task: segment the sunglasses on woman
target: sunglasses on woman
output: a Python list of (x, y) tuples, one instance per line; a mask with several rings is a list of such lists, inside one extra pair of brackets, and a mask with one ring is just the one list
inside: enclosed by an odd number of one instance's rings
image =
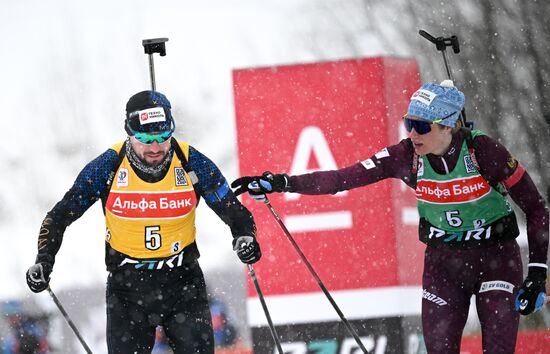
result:
[(408, 113), (403, 116), (405, 128), (409, 134), (413, 129), (420, 135), (428, 134), (431, 130), (431, 125), (439, 123), (456, 113), (457, 112), (453, 112), (440, 119), (435, 120), (431, 122), (420, 120), (409, 119)]
[(416, 120), (410, 119), (406, 114), (403, 118), (405, 128), (409, 133), (411, 132), (413, 128), (419, 135), (423, 135), (429, 133), (431, 130), (431, 125), (436, 122), (431, 122), (419, 120)]

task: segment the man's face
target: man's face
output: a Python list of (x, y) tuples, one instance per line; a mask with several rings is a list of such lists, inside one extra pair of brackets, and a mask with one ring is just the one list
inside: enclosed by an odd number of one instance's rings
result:
[[(145, 163), (151, 166), (156, 166), (160, 164), (168, 153), (170, 148), (170, 139), (169, 139), (162, 143), (158, 143), (157, 141), (153, 141), (151, 144), (147, 144), (143, 143), (138, 140), (133, 136), (131, 136), (130, 140), (132, 148), (139, 158)], [(156, 133), (150, 133), (154, 135)]]

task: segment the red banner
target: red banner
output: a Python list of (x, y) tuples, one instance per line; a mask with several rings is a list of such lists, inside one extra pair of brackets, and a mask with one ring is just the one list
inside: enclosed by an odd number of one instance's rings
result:
[[(233, 74), (239, 157), (240, 175), (258, 175), (265, 171), (295, 175), (321, 170), (339, 169), (366, 160), (376, 153), (385, 154), (384, 147), (398, 143), (404, 136), (400, 119), (406, 111), (410, 96), (419, 86), (418, 68), (413, 60), (388, 58), (365, 59), (263, 68), (235, 70)], [(403, 285), (420, 285), (422, 247), (418, 239), (414, 192), (399, 181), (385, 180), (370, 186), (333, 195), (309, 196), (290, 193), (273, 194), (268, 197), (301, 249), (328, 289), (353, 308), (370, 301), (365, 295), (367, 291), (375, 301), (388, 297), (403, 298), (405, 293), (398, 292)], [(254, 215), (258, 228), (258, 236), (263, 252), (263, 258), (255, 267), (266, 296), (293, 296), (291, 303), (309, 306), (317, 301), (318, 285), (276, 222), (266, 206), (245, 196), (242, 200)], [(351, 315), (356, 318), (376, 317), (386, 309), (362, 307), (366, 312)], [(249, 296), (255, 297), (253, 286), (249, 286)], [(414, 306), (420, 306), (420, 291)], [(318, 320), (330, 320), (319, 313)], [(401, 272), (401, 259), (406, 268)], [(279, 297), (281, 305), (287, 299)]]

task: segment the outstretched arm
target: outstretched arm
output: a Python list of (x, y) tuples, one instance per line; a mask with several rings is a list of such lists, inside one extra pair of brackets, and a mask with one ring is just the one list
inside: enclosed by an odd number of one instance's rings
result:
[(413, 148), (410, 140), (406, 139), (397, 144), (380, 151), (368, 159), (338, 170), (322, 171), (301, 175), (289, 176), (282, 174), (272, 174), (269, 178), (269, 173), (258, 176), (242, 177), (232, 182), (232, 187), (237, 188), (237, 195), (248, 190), (252, 195), (259, 192), (257, 188), (249, 187), (250, 183), (255, 182), (261, 192), (265, 193), (280, 192), (291, 192), (314, 195), (331, 194), (371, 184), (387, 178), (398, 178), (404, 181), (409, 186), (414, 187), (416, 179), (412, 174)]

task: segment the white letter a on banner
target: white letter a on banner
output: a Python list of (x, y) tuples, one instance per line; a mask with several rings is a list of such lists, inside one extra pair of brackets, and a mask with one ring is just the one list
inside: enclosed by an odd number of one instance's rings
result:
[[(294, 175), (309, 173), (319, 170), (334, 170), (338, 168), (334, 158), (323, 133), (319, 127), (313, 126), (306, 126), (300, 133), (293, 158), (289, 174)], [(316, 159), (319, 169), (308, 169), (308, 163), (312, 154)], [(295, 200), (301, 196), (296, 193), (285, 193), (284, 196), (286, 200)], [(348, 192), (341, 192), (336, 195), (343, 196)]]

